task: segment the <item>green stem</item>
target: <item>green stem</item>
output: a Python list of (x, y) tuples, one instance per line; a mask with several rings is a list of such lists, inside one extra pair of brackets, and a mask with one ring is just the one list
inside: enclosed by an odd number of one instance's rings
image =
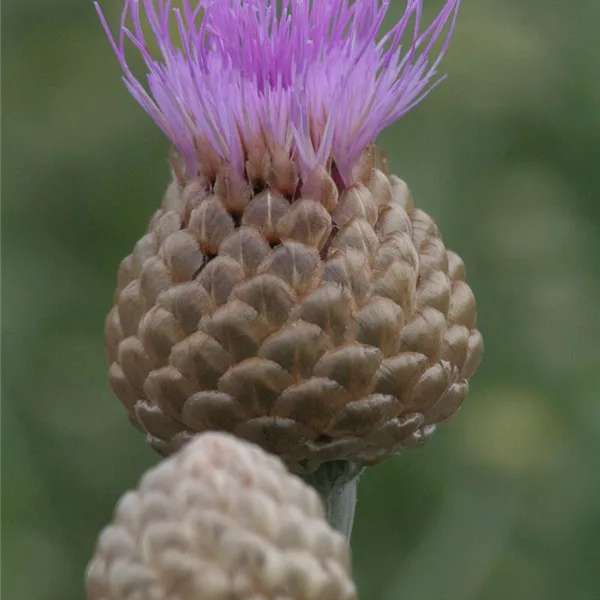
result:
[(322, 464), (314, 473), (302, 476), (303, 480), (314, 488), (320, 495), (323, 501), (326, 517), (330, 525), (350, 539), (353, 524), (356, 501), (358, 480), (363, 468), (349, 461), (333, 461)]

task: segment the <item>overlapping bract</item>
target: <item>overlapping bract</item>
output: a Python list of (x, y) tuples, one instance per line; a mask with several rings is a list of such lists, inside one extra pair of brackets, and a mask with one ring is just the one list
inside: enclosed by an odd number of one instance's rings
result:
[[(346, 184), (352, 183), (352, 169), (364, 149), (380, 132), (417, 104), (440, 79), (436, 79), (438, 65), (448, 46), (460, 0), (448, 0), (433, 22), (422, 29), (423, 0), (409, 0), (401, 20), (378, 41), (377, 36), (391, 0), (213, 0), (183, 1), (182, 9), (172, 9), (170, 0), (126, 0), (118, 35), (113, 38), (99, 8), (98, 10), (125, 75), (124, 80), (130, 92), (178, 149), (190, 179), (198, 173), (197, 159), (207, 145), (243, 176), (246, 160), (253, 151), (282, 152), (293, 159), (304, 180), (313, 169), (333, 162)], [(128, 41), (142, 55), (147, 67), (147, 90), (131, 71), (125, 54)], [(152, 38), (148, 43), (144, 30), (144, 18), (149, 22)], [(442, 48), (433, 56), (429, 56), (438, 38)], [(154, 58), (149, 46), (158, 46), (158, 58)]]

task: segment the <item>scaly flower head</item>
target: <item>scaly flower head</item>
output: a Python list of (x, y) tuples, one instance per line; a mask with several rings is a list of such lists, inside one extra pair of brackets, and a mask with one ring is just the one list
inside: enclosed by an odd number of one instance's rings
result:
[[(120, 267), (114, 306), (107, 319), (105, 336), (111, 386), (127, 409), (130, 418), (159, 452), (170, 455), (200, 432), (220, 429), (251, 441), (282, 458), (293, 472), (310, 475), (332, 460), (368, 465), (429, 440), (437, 425), (452, 418), (464, 400), (482, 351), (482, 338), (476, 328), (476, 304), (461, 259), (446, 248), (434, 220), (415, 207), (406, 184), (390, 172), (372, 144), (378, 133), (422, 99), (439, 79), (436, 72), (453, 27), (459, 0), (448, 0), (433, 23), (421, 30), (423, 0), (408, 0), (404, 16), (381, 40), (378, 35), (389, 0), (204, 0), (172, 10), (170, 0), (126, 0), (119, 35), (112, 40), (130, 91), (173, 142), (173, 181), (144, 235)], [(135, 78), (124, 55), (130, 41), (143, 57), (149, 72), (144, 86)], [(157, 45), (162, 58), (155, 60), (150, 50)]]
[(200, 436), (179, 453), (145, 473), (137, 489), (124, 495), (116, 508), (114, 521), (103, 530), (86, 574), (88, 600), (250, 600), (356, 600), (356, 589), (352, 579), (347, 541), (325, 523), (322, 504), (314, 490), (287, 472), (281, 461), (255, 446), (223, 434), (209, 433)]
[[(378, 33), (391, 0), (196, 0), (183, 0), (181, 9), (171, 7), (171, 0), (126, 0), (118, 35), (113, 37), (98, 5), (99, 13), (125, 75), (124, 80), (130, 92), (171, 141), (183, 160), (187, 177), (194, 178), (213, 151), (243, 177), (248, 164), (257, 154), (290, 157), (304, 180), (318, 167), (331, 167), (346, 184), (352, 183), (352, 171), (364, 150), (380, 132), (411, 109), (440, 81), (437, 68), (448, 46), (460, 0), (447, 0), (439, 15), (426, 27), (422, 27), (423, 0), (409, 0), (401, 20), (378, 40)], [(134, 76), (125, 53), (128, 42), (141, 54), (148, 69), (146, 87)], [(143, 23), (147, 19), (153, 40), (147, 41)], [(442, 38), (440, 51), (431, 56), (434, 44)], [(150, 51), (150, 46), (159, 46), (156, 59)]]

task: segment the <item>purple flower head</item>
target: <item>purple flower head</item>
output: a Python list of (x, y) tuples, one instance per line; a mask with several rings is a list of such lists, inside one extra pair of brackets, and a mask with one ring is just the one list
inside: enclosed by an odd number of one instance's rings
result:
[[(421, 101), (440, 80), (436, 72), (449, 43), (460, 0), (448, 0), (433, 22), (422, 29), (423, 0), (409, 0), (401, 20), (379, 40), (377, 35), (391, 0), (183, 0), (181, 9), (171, 7), (171, 0), (125, 0), (118, 36), (113, 36), (97, 3), (96, 7), (122, 68), (126, 87), (174, 145), (183, 159), (188, 177), (195, 176), (207, 145), (242, 175), (249, 155), (257, 145), (271, 153), (282, 152), (296, 164), (302, 177), (306, 177), (316, 168), (334, 164), (343, 181), (351, 183), (353, 169), (365, 148), (374, 141), (379, 133)], [(147, 67), (146, 88), (131, 71), (124, 51), (127, 41), (140, 53)], [(431, 56), (435, 42), (442, 38), (441, 49)], [(155, 39), (147, 41), (145, 31)]]

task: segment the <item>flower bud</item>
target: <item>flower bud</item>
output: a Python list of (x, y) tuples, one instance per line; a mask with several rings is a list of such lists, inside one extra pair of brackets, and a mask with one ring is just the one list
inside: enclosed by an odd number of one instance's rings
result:
[(136, 490), (126, 493), (118, 504), (113, 522), (101, 533), (93, 559), (88, 567), (86, 579), (88, 600), (248, 600), (260, 598), (266, 600), (352, 600), (357, 597), (350, 573), (348, 545), (344, 537), (326, 525), (319, 496), (298, 478), (288, 473), (279, 459), (268, 455), (258, 447), (224, 434), (209, 433), (200, 436), (180, 452), (146, 473)]

